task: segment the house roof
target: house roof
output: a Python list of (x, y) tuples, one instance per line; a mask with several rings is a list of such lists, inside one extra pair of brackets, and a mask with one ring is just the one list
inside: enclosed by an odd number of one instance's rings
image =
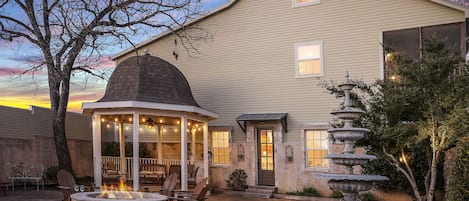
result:
[[(459, 10), (464, 12), (466, 18), (469, 18), (469, 0), (428, 0), (431, 2), (446, 6), (454, 9)], [(132, 47), (126, 49), (122, 51), (111, 57), (112, 60), (115, 60), (125, 55), (142, 47), (160, 39), (168, 35), (173, 32), (173, 31), (166, 31), (161, 33), (146, 40)], [(214, 10), (191, 21), (183, 26), (188, 26), (203, 20), (210, 16), (214, 15), (229, 8), (240, 0), (231, 0), (224, 5)], [(184, 27), (177, 27), (174, 31), (177, 31)]]
[[(169, 31), (169, 30), (152, 37), (134, 46), (126, 49), (111, 57), (112, 60), (115, 60), (127, 54), (140, 48), (157, 40), (175, 31), (177, 31), (184, 27), (178, 27), (173, 31)], [(238, 0), (229, 0), (229, 2), (228, 2), (222, 6), (203, 15), (191, 21), (184, 25), (185, 27), (198, 22), (201, 21), (206, 18), (222, 11), (230, 7), (235, 4)]]
[(98, 102), (131, 101), (136, 101), (158, 103), (178, 105), (184, 105), (200, 107), (193, 97), (190, 87), (184, 75), (173, 65), (160, 58), (149, 55), (135, 56), (127, 59), (119, 64), (111, 76), (108, 83), (105, 94)]

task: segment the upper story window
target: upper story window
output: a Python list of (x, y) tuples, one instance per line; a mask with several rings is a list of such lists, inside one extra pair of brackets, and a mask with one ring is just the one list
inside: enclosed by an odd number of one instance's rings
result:
[(309, 168), (329, 168), (329, 161), (325, 157), (328, 153), (328, 134), (326, 130), (307, 130), (306, 132), (305, 130), (306, 148), (306, 167)]
[(319, 4), (320, 2), (320, 0), (292, 0), (292, 6), (295, 7), (307, 6), (308, 5)]
[(230, 160), (229, 145), (230, 147), (229, 140), (229, 136), (230, 136), (228, 131), (212, 131), (212, 139), (213, 159), (213, 164), (229, 164)]
[(314, 42), (295, 44), (295, 61), (296, 77), (318, 77), (324, 75), (323, 62), (323, 41), (314, 41)]

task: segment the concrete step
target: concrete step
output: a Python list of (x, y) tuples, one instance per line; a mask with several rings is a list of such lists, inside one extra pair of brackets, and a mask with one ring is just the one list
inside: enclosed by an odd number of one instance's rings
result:
[(272, 186), (264, 186), (259, 185), (255, 186), (248, 186), (248, 189), (256, 189), (269, 190), (273, 190), (271, 191), (276, 192), (277, 188), (278, 187)]
[(270, 192), (269, 194), (261, 193), (245, 192), (243, 193), (243, 197), (256, 198), (272, 198), (272, 194)]
[(255, 193), (269, 194), (273, 194), (274, 192), (273, 190), (269, 189), (257, 189), (250, 188), (246, 189), (246, 192)]

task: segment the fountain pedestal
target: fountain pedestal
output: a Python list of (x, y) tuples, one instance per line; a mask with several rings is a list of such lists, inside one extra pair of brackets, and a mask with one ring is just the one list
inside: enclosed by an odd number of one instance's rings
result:
[(344, 92), (345, 95), (344, 100), (344, 108), (331, 113), (341, 120), (345, 125), (341, 128), (332, 128), (327, 131), (336, 139), (344, 142), (344, 149), (342, 153), (338, 154), (330, 154), (326, 155), (326, 158), (331, 159), (334, 164), (345, 166), (346, 172), (345, 174), (334, 174), (328, 173), (318, 174), (319, 177), (329, 178), (328, 185), (330, 189), (342, 192), (344, 201), (354, 201), (358, 200), (358, 193), (361, 191), (367, 191), (372, 189), (374, 182), (379, 181), (388, 180), (387, 177), (376, 175), (353, 174), (353, 167), (357, 165), (365, 165), (371, 160), (377, 159), (372, 155), (360, 154), (362, 155), (355, 154), (355, 142), (360, 139), (364, 138), (364, 134), (370, 130), (363, 128), (355, 128), (352, 124), (354, 120), (360, 118), (364, 111), (352, 107), (350, 96), (350, 92), (356, 86), (350, 80), (347, 72), (345, 83), (338, 85)]

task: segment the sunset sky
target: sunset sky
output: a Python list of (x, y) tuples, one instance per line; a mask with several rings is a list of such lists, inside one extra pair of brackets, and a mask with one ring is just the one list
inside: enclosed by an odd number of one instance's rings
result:
[[(30, 105), (45, 107), (50, 107), (47, 77), (46, 71), (39, 71), (34, 74), (30, 73), (22, 74), (27, 67), (33, 65), (33, 58), (40, 56), (39, 50), (32, 48), (27, 44), (8, 42), (0, 40), (0, 105), (22, 108), (29, 108)], [(82, 102), (92, 102), (97, 100), (103, 96), (107, 81), (82, 74), (75, 74), (72, 78), (72, 82), (70, 92), (69, 111), (80, 112)], [(108, 54), (99, 59), (100, 61), (98, 65), (101, 69), (105, 69), (109, 76), (116, 65), (110, 59), (111, 56), (129, 47), (129, 44), (124, 44), (120, 47), (111, 47), (107, 50)], [(205, 10), (211, 10), (220, 6), (229, 0), (203, 0)], [(139, 37), (136, 41), (137, 43), (144, 40), (148, 39), (151, 35)]]

